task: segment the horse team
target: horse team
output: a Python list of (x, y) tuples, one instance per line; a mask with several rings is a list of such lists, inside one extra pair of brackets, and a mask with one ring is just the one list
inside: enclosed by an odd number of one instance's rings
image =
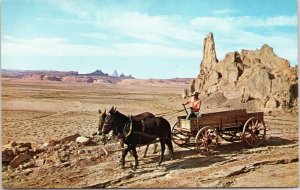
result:
[(115, 107), (112, 107), (106, 115), (106, 111), (102, 112), (99, 109), (99, 113), (98, 130), (99, 134), (107, 134), (112, 131), (113, 135), (120, 139), (120, 144), (123, 148), (125, 143), (127, 146), (122, 152), (120, 163), (123, 169), (125, 164), (125, 158), (128, 152), (131, 151), (135, 161), (132, 168), (136, 169), (138, 165), (138, 158), (137, 154), (136, 147), (142, 145), (147, 145), (144, 155), (145, 157), (149, 144), (153, 143), (157, 138), (159, 139), (161, 150), (160, 158), (158, 163), (159, 167), (163, 161), (165, 149), (166, 144), (172, 159), (174, 154), (173, 149), (171, 138), (171, 125), (167, 120), (162, 117), (155, 117), (152, 113), (146, 112), (133, 116), (127, 116), (117, 111)]

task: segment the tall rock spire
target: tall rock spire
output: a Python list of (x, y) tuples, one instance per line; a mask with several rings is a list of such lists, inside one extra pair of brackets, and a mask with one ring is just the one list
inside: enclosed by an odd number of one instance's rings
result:
[(202, 69), (205, 73), (208, 73), (211, 69), (214, 65), (215, 66), (218, 61), (217, 57), (216, 56), (215, 42), (214, 41), (213, 33), (210, 32), (204, 40), (203, 54), (203, 58), (201, 62), (200, 71), (200, 73)]
[(204, 40), (203, 55), (200, 68), (200, 72), (197, 77), (192, 82), (190, 88), (190, 92), (198, 91), (202, 95), (207, 97), (216, 93), (221, 93), (226, 98), (241, 102), (243, 104), (252, 101), (251, 106), (254, 102), (257, 108), (266, 110), (273, 109), (283, 110), (288, 109), (292, 109), (296, 114), (298, 111), (298, 84), (297, 69), (290, 67), (289, 61), (283, 58), (277, 56), (274, 52), (273, 48), (266, 44), (259, 49), (253, 50), (241, 50), (241, 53), (236, 51), (227, 53), (224, 59), (219, 62), (216, 56), (216, 52), (214, 38), (212, 33), (209, 33)]

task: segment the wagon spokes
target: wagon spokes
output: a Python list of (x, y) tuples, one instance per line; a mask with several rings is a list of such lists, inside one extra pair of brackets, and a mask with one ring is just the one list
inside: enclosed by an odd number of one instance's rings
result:
[(215, 128), (213, 127), (203, 127), (197, 134), (196, 136), (195, 143), (199, 151), (210, 153), (214, 152), (217, 147), (218, 143), (218, 136)]
[(266, 128), (264, 122), (254, 117), (252, 117), (245, 123), (243, 131), (243, 138), (248, 145), (254, 147), (252, 146), (257, 146), (261, 144), (265, 139), (266, 132)]

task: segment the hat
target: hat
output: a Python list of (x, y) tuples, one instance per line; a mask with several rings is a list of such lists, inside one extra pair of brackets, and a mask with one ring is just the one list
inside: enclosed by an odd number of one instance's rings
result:
[(196, 91), (192, 94), (195, 95), (199, 95), (199, 92)]

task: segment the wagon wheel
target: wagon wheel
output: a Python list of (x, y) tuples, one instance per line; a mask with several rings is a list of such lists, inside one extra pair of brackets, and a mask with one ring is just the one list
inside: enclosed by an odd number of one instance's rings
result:
[(180, 123), (176, 122), (173, 127), (172, 130), (172, 141), (177, 145), (180, 147), (184, 147), (188, 145), (189, 144), (189, 140), (190, 138), (188, 133), (184, 131), (179, 128), (179, 124)]
[(208, 127), (204, 127), (197, 133), (195, 141), (197, 147), (200, 151), (205, 152), (211, 153), (217, 148), (218, 142), (218, 135), (216, 130), (215, 127), (211, 127), (207, 126)]
[(266, 127), (263, 121), (260, 120), (254, 117), (251, 117), (245, 124), (243, 130), (243, 139), (248, 145), (253, 147), (256, 146), (260, 145), (265, 139), (266, 133)]

